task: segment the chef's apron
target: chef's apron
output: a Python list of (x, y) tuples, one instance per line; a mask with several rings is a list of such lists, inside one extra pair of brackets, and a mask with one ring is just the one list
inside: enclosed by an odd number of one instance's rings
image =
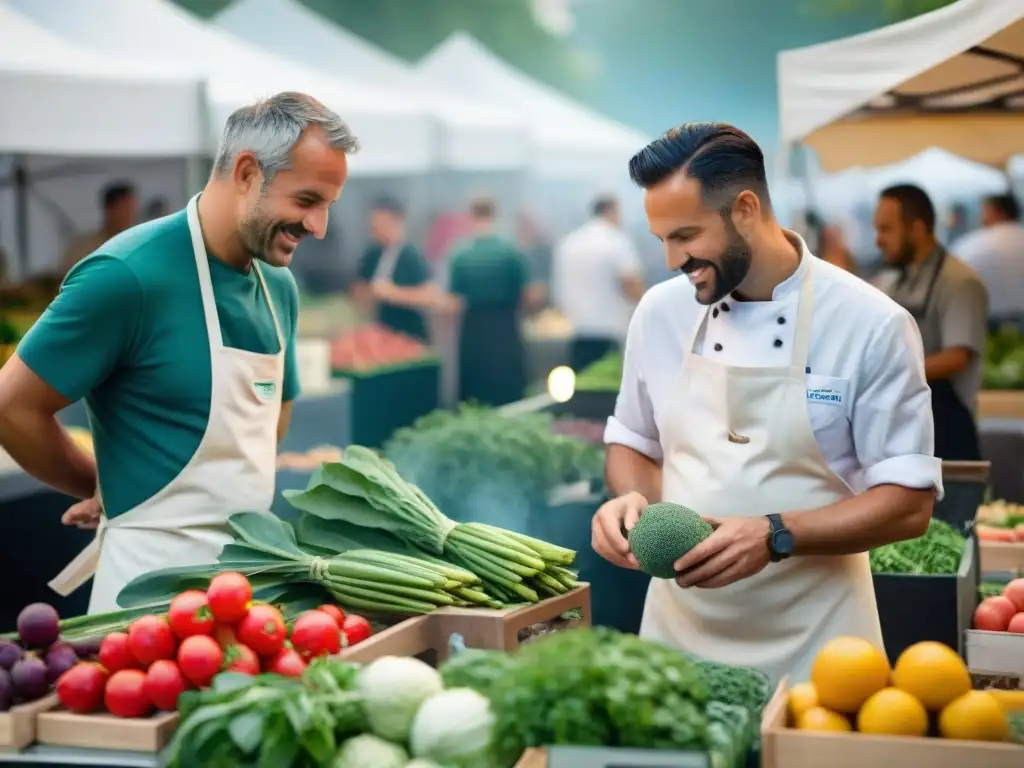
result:
[(462, 314), (458, 357), (459, 365), (459, 396), (461, 400), (477, 402), (484, 405), (496, 407), (523, 399), (526, 387), (526, 353), (521, 331), (518, 304), (470, 306)]
[[(688, 344), (679, 382), (661, 431), (663, 450), (663, 500), (687, 506), (710, 518), (747, 517), (821, 508), (854, 495), (850, 487), (830, 469), (815, 439), (808, 412), (805, 371), (810, 343), (813, 295), (812, 270), (808, 269), (802, 281), (791, 363), (788, 367), (740, 367), (724, 365), (695, 354), (694, 347), (708, 319), (706, 307)], [(788, 674), (798, 681), (808, 678), (813, 657), (828, 640), (845, 634), (865, 638), (881, 649), (883, 644), (867, 553), (841, 556), (796, 556), (767, 566), (756, 575), (719, 589), (680, 588), (674, 580), (651, 579), (639, 635), (662, 642), (707, 660), (758, 668), (776, 682)]]
[[(982, 459), (976, 423), (972, 411), (965, 405), (955, 389), (950, 379), (929, 380), (935, 437), (934, 455), (943, 460), (978, 461)], [(923, 301), (920, 305), (905, 307), (919, 324), (923, 322), (931, 306), (936, 285), (945, 263), (947, 252), (943, 249), (939, 254), (928, 284)]]
[(281, 408), (285, 343), (270, 294), (257, 263), (252, 263), (272, 316), (280, 348), (276, 354), (261, 354), (224, 346), (207, 256), (198, 217), (196, 196), (188, 204), (187, 215), (197, 269), (211, 357), (212, 384), (208, 425), (197, 451), (175, 479), (138, 506), (113, 518), (102, 518), (94, 540), (49, 585), (65, 597), (94, 576), (89, 615), (118, 609), (117, 595), (128, 582), (145, 573), (162, 568), (213, 563), (231, 538), (225, 525), (229, 516), (237, 511), (268, 510), (272, 504), (275, 487), (277, 432)]

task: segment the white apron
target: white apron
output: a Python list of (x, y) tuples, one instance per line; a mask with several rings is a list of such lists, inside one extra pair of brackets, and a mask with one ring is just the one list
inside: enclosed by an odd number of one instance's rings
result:
[[(707, 307), (696, 324), (683, 363), (679, 384), (661, 433), (663, 446), (663, 500), (681, 504), (709, 517), (756, 516), (819, 508), (853, 495), (848, 485), (829, 468), (814, 436), (807, 407), (805, 369), (810, 344), (813, 295), (811, 269), (802, 281), (791, 366), (750, 368), (723, 365), (700, 356), (693, 351), (707, 318)], [(799, 681), (808, 678), (814, 655), (827, 640), (842, 635), (860, 636), (882, 648), (882, 639), (867, 553), (827, 557), (796, 556), (770, 565), (752, 577), (719, 589), (681, 588), (672, 580), (651, 580), (639, 635), (710, 660), (760, 669), (776, 683), (786, 674)]]
[(94, 576), (89, 615), (118, 609), (116, 596), (129, 581), (146, 572), (167, 567), (214, 563), (230, 537), (225, 526), (228, 517), (236, 511), (267, 511), (272, 504), (275, 487), (278, 421), (280, 416), (285, 344), (274, 306), (258, 264), (252, 263), (272, 316), (279, 343), (278, 354), (262, 354), (225, 347), (223, 343), (208, 262), (197, 211), (198, 196), (188, 203), (187, 214), (199, 279), (211, 355), (212, 385), (209, 422), (198, 449), (178, 476), (144, 503), (112, 519), (102, 518), (94, 540), (49, 585), (65, 597)]

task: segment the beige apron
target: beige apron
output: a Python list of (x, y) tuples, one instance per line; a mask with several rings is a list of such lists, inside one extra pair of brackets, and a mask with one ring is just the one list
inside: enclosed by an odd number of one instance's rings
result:
[[(661, 432), (663, 447), (663, 500), (682, 504), (709, 517), (757, 516), (823, 507), (853, 495), (848, 485), (829, 468), (812, 431), (807, 405), (805, 369), (810, 344), (813, 295), (811, 269), (802, 281), (792, 357), (789, 367), (751, 368), (726, 366), (700, 356), (693, 351), (707, 318), (707, 307), (696, 324), (683, 363), (680, 381)], [(752, 577), (719, 589), (680, 588), (673, 580), (653, 579), (649, 588), (640, 633), (643, 638), (661, 641), (705, 659), (758, 668), (776, 682), (787, 674), (798, 680), (808, 678), (814, 655), (829, 638), (855, 634), (883, 647), (867, 553), (857, 555), (826, 557), (795, 556), (781, 563), (772, 563)]]
[(196, 197), (189, 202), (187, 214), (199, 279), (211, 355), (212, 383), (209, 424), (198, 448), (182, 472), (154, 496), (114, 519), (103, 518), (93, 541), (49, 585), (65, 597), (94, 576), (89, 614), (118, 610), (117, 595), (127, 582), (144, 573), (162, 568), (215, 562), (224, 544), (231, 540), (224, 524), (232, 512), (269, 509), (274, 499), (278, 424), (281, 408), (285, 343), (271, 297), (258, 264), (252, 264), (272, 315), (279, 344), (278, 354), (261, 354), (224, 347), (205, 247), (198, 218)]

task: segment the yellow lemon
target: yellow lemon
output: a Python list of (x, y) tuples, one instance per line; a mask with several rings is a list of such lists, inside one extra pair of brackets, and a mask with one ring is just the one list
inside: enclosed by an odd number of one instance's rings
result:
[(1005, 741), (1009, 738), (1010, 730), (1006, 714), (996, 698), (987, 692), (972, 690), (954, 700), (942, 709), (939, 718), (939, 731), (943, 737), (953, 739), (992, 741)]
[(801, 730), (836, 732), (852, 732), (852, 726), (848, 719), (843, 715), (820, 706), (815, 706), (805, 711), (797, 720), (797, 728)]
[(839, 637), (828, 642), (817, 655), (812, 665), (811, 680), (815, 687), (820, 705), (838, 712), (854, 714), (869, 697), (889, 684), (890, 668), (884, 653), (865, 639), (857, 637)]
[(938, 711), (958, 697), (970, 691), (972, 686), (970, 675), (966, 665), (956, 652), (941, 643), (928, 641), (915, 644), (907, 648), (898, 658), (893, 671), (894, 685), (916, 697), (928, 710)]
[(922, 704), (910, 694), (897, 688), (887, 687), (869, 697), (860, 710), (857, 717), (857, 729), (864, 733), (923, 737), (927, 732), (929, 724), (927, 712)]
[(809, 709), (818, 705), (818, 699), (816, 690), (813, 683), (807, 682), (796, 684), (789, 692), (788, 697), (788, 705), (790, 713), (794, 721)]

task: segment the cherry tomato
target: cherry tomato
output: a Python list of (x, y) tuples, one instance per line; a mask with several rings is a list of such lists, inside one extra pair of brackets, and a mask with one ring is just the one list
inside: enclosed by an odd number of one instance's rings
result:
[(98, 655), (99, 662), (107, 671), (111, 673), (130, 668), (138, 668), (139, 663), (132, 653), (129, 647), (128, 634), (123, 632), (112, 632), (103, 639)]
[(215, 576), (211, 581), (207, 590), (207, 598), (211, 612), (217, 621), (228, 624), (233, 624), (241, 620), (246, 614), (249, 608), (252, 597), (251, 585), (244, 575), (236, 572), (224, 572)]
[(297, 618), (293, 626), (291, 637), (292, 646), (304, 660), (320, 656), (339, 653), (341, 648), (341, 631), (333, 618), (326, 613), (318, 610), (312, 610)]
[(150, 702), (145, 693), (145, 686), (146, 674), (140, 670), (134, 669), (124, 669), (112, 674), (106, 683), (104, 695), (104, 702), (108, 711), (116, 716), (126, 718), (142, 717), (148, 713), (151, 707)]
[(255, 652), (247, 646), (240, 644), (235, 644), (228, 648), (224, 655), (224, 671), (230, 671), (257, 676), (260, 672), (260, 666), (259, 659)]
[(69, 711), (80, 714), (90, 713), (98, 709), (103, 701), (105, 685), (108, 677), (106, 672), (98, 663), (80, 662), (63, 673), (56, 682), (56, 690), (60, 701)]
[(128, 630), (128, 645), (134, 657), (145, 667), (158, 660), (174, 658), (176, 647), (175, 639), (167, 620), (161, 617), (153, 616), (144, 616), (131, 623)]
[(345, 638), (345, 648), (354, 645), (370, 637), (372, 633), (372, 629), (369, 621), (361, 616), (350, 614), (345, 616), (342, 625), (342, 632)]
[(213, 637), (221, 648), (226, 650), (229, 647), (239, 642), (235, 628), (230, 625), (216, 623), (212, 633)]
[(239, 642), (262, 656), (271, 656), (275, 654), (282, 648), (287, 637), (287, 632), (284, 620), (279, 611), (271, 605), (265, 604), (252, 605), (247, 615), (237, 624), (236, 633)]
[(168, 613), (168, 621), (173, 632), (180, 639), (195, 635), (210, 635), (214, 626), (214, 619), (205, 593), (199, 590), (188, 590), (178, 595), (171, 601)]
[(151, 665), (146, 674), (144, 689), (146, 696), (150, 703), (158, 709), (166, 711), (173, 711), (177, 709), (177, 703), (179, 695), (189, 688), (189, 683), (176, 663), (171, 660), (158, 660)]
[(209, 685), (213, 677), (220, 672), (224, 659), (224, 652), (212, 637), (197, 635), (185, 639), (178, 650), (177, 659), (178, 665), (185, 677), (198, 687), (205, 687)]
[(301, 677), (306, 667), (306, 663), (298, 653), (292, 648), (282, 648), (274, 657), (269, 660), (265, 671), (288, 677)]
[(325, 612), (333, 618), (340, 628), (341, 627), (346, 615), (342, 609), (335, 605), (325, 604), (318, 607), (316, 610)]

